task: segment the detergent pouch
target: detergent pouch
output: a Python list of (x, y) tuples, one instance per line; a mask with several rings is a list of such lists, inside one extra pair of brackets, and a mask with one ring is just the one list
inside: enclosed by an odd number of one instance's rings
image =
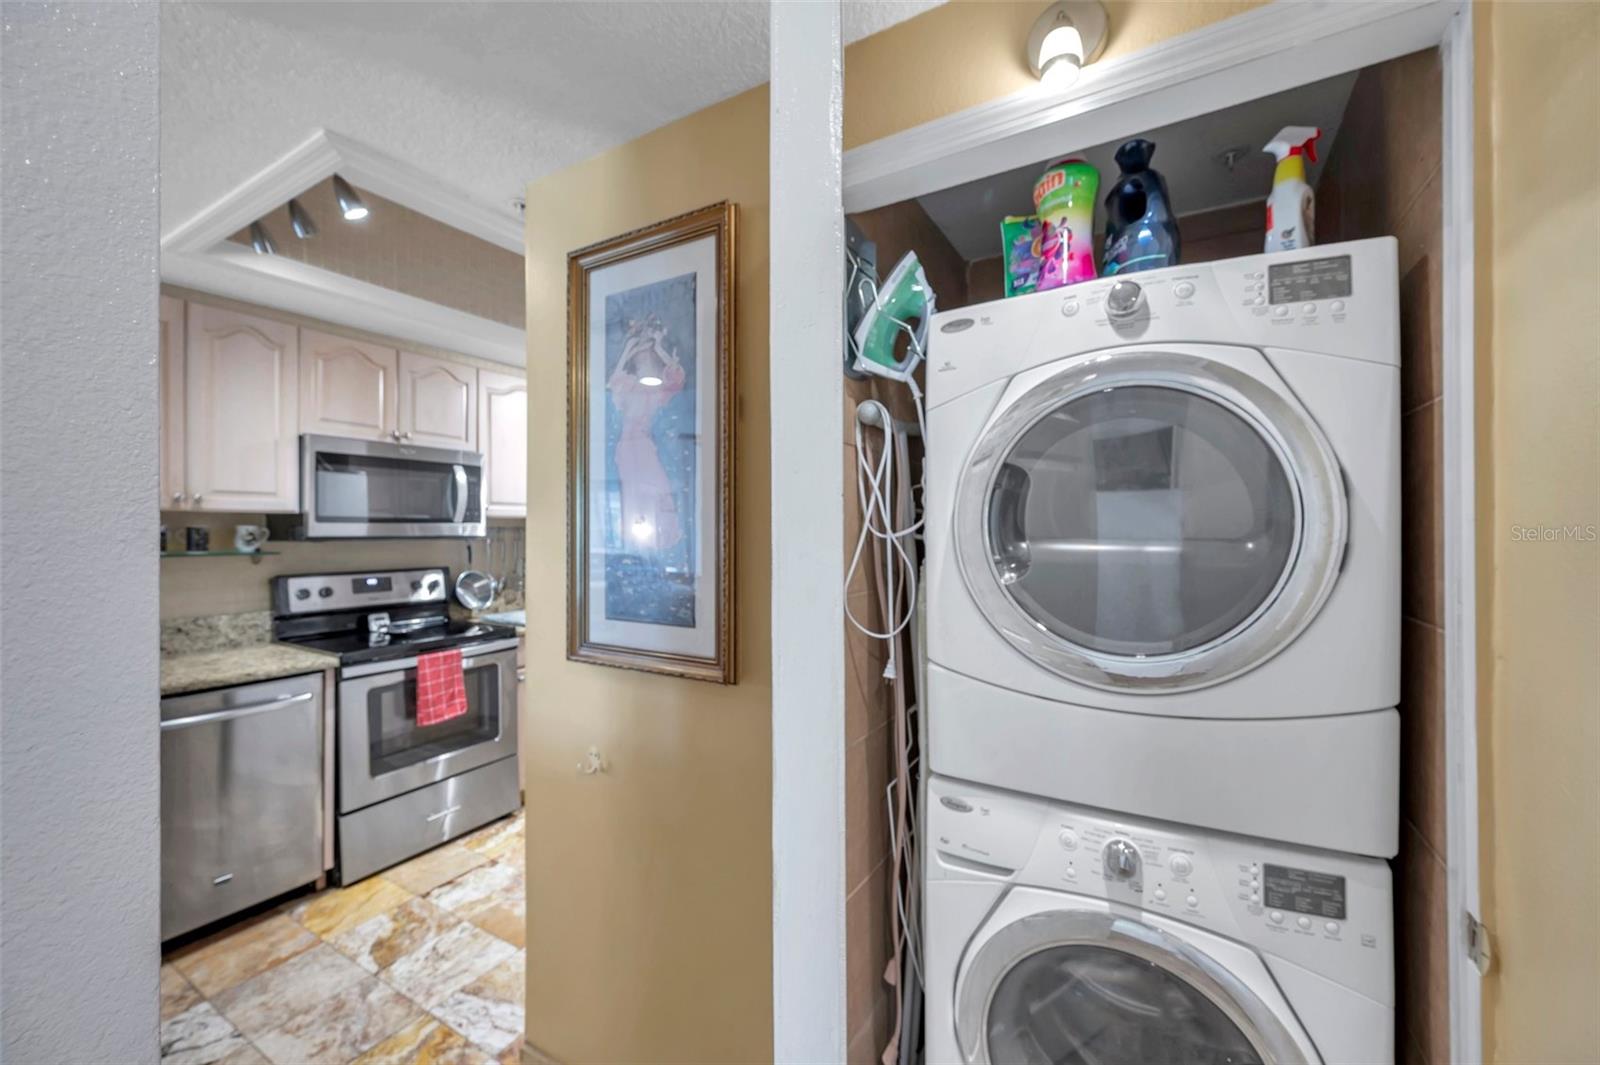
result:
[(1038, 217), (1030, 216), (1006, 216), (1001, 223), (1004, 254), (1004, 297), (1009, 297), (1034, 292), (1038, 285), (1041, 264), (1040, 230)]

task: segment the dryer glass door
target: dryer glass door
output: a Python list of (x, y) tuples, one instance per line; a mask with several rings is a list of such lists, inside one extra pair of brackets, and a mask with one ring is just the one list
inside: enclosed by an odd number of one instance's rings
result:
[(1346, 521), (1341, 476), (1330, 446), (1308, 416), (1261, 380), (1218, 361), (1175, 353), (1135, 352), (1073, 363), (1011, 402), (976, 446), (957, 491), (956, 544), (963, 576), (985, 616), (1014, 647), (1056, 673), (1098, 687), (1178, 690), (1215, 683), (1264, 661), (1293, 639), (1321, 606), (1337, 575)]

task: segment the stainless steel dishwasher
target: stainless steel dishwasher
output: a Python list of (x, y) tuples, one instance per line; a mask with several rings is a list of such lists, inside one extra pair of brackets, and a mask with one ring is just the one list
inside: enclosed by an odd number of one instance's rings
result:
[(313, 674), (162, 699), (161, 708), (162, 939), (179, 935), (319, 878), (324, 873), (323, 714), (323, 675)]

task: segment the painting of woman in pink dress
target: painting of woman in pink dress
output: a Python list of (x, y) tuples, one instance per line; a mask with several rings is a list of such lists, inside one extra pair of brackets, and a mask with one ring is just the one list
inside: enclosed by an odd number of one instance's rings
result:
[(695, 274), (690, 274), (607, 296), (607, 474), (611, 483), (606, 536), (606, 611), (609, 618), (693, 627), (693, 522), (698, 438), (693, 380), (695, 348)]

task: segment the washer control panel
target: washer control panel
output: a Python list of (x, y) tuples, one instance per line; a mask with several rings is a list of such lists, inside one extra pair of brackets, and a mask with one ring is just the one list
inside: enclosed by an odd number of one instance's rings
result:
[(1284, 845), (1157, 822), (1138, 821), (1085, 808), (1025, 798), (937, 779), (929, 781), (928, 826), (934, 847), (931, 861), (950, 873), (964, 873), (1094, 897), (1242, 940), (1315, 970), (1337, 975), (1355, 970), (1367, 976), (1392, 971), (1392, 902), (1387, 862)]

